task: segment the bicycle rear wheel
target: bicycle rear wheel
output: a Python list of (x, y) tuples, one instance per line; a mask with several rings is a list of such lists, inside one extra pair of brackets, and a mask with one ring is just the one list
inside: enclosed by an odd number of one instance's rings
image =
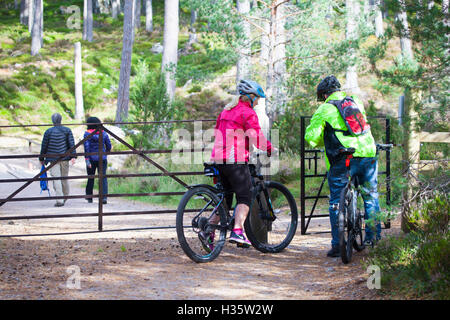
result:
[(351, 188), (345, 187), (341, 192), (339, 206), (338, 219), (339, 241), (340, 252), (341, 258), (344, 264), (346, 264), (350, 262), (352, 258), (353, 245), (354, 239), (353, 226), (353, 222), (351, 217), (354, 216), (353, 210), (355, 210), (354, 201), (354, 192)]
[[(298, 213), (295, 201), (291, 193), (285, 186), (280, 183), (271, 181), (264, 182), (268, 192), (269, 198), (266, 197), (263, 191), (254, 199), (248, 216), (244, 224), (245, 230), (248, 238), (254, 247), (258, 250), (265, 253), (276, 253), (280, 252), (287, 247), (294, 237), (297, 227)], [(275, 217), (273, 221), (269, 214), (269, 203), (272, 206)]]
[[(215, 259), (221, 251), (224, 245), (226, 237), (226, 212), (220, 201), (218, 196), (208, 188), (199, 186), (188, 190), (184, 195), (180, 202), (177, 210), (176, 225), (177, 236), (181, 247), (189, 258), (198, 263), (209, 262)], [(219, 221), (212, 221), (215, 219)]]

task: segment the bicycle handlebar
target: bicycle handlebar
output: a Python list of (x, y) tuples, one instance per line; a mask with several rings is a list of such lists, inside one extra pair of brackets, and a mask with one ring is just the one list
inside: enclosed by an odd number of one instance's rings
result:
[(376, 144), (376, 146), (377, 150), (390, 151), (391, 148), (392, 150), (393, 144)]

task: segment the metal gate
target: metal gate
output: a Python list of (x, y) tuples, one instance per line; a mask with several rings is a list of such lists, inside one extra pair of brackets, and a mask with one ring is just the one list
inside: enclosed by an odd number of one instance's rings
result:
[[(324, 153), (324, 150), (318, 149), (306, 149), (305, 140), (304, 140), (306, 128), (306, 120), (311, 118), (311, 116), (301, 116), (301, 123), (300, 134), (301, 140), (300, 153), (300, 168), (301, 172), (300, 191), (301, 232), (302, 236), (306, 234), (310, 223), (313, 218), (329, 217), (329, 214), (314, 214), (318, 203), (319, 199), (329, 199), (328, 195), (322, 195), (324, 185), (327, 179), (327, 172), (318, 172), (318, 160), (321, 160), (319, 155)], [(390, 151), (386, 151), (386, 170), (378, 173), (380, 175), (386, 175), (386, 204), (391, 205), (391, 190), (390, 179), (391, 175), (390, 160)], [(310, 178), (322, 178), (317, 194), (307, 194), (305, 188), (305, 181)], [(370, 119), (384, 120), (385, 128), (385, 132), (384, 143), (391, 143), (391, 137), (390, 132), (391, 130), (390, 119), (383, 117), (367, 117)], [(314, 200), (309, 213), (306, 210), (306, 200)], [(309, 169), (311, 168), (311, 163), (313, 163), (313, 173), (306, 173), (306, 161), (308, 161)], [(389, 220), (385, 223), (385, 228), (390, 228), (390, 223)], [(323, 232), (315, 232), (317, 233), (332, 232), (330, 231), (325, 231)]]
[[(169, 123), (215, 122), (214, 118), (201, 120), (178, 120), (143, 122), (103, 123), (89, 125), (97, 125), (97, 129), (92, 132), (63, 154), (27, 154), (1, 155), (0, 159), (28, 159), (51, 156), (58, 158), (32, 178), (0, 179), (0, 183), (10, 183), (25, 182), (22, 186), (11, 192), (6, 198), (0, 197), (0, 207), (9, 202), (45, 200), (98, 198), (98, 211), (93, 213), (81, 213), (41, 215), (17, 215), (2, 217), (0, 215), (0, 220), (21, 220), (84, 217), (98, 217), (98, 223), (97, 230), (46, 234), (12, 234), (8, 235), (0, 234), (0, 237), (11, 237), (43, 235), (57, 235), (78, 234), (102, 232), (141, 230), (175, 228), (174, 226), (150, 227), (103, 230), (103, 217), (108, 216), (131, 215), (154, 214), (176, 213), (176, 209), (141, 211), (128, 211), (104, 212), (102, 199), (106, 196), (103, 191), (103, 185), (101, 181), (105, 178), (148, 177), (158, 177), (169, 176), (184, 187), (188, 185), (178, 177), (180, 176), (195, 175), (203, 175), (203, 172), (182, 171), (176, 172), (170, 172), (151, 158), (149, 155), (176, 152), (203, 152), (208, 150), (203, 147), (179, 150), (162, 149), (154, 150), (138, 150), (103, 125), (143, 125), (148, 124), (155, 125)], [(60, 160), (69, 155), (81, 156), (96, 155), (101, 159), (103, 155), (121, 155), (137, 154), (162, 172), (158, 173), (108, 174), (103, 175), (102, 161), (99, 161), (98, 174), (76, 176), (40, 178), (41, 174), (48, 171)], [(16, 197), (16, 195), (34, 182), (59, 180), (80, 179), (89, 179), (98, 179), (98, 194), (88, 195), (48, 196), (30, 197)], [(97, 131), (99, 132), (99, 153), (72, 153)], [(128, 151), (117, 151), (103, 152), (103, 131), (108, 133), (114, 139), (129, 149)], [(181, 196), (185, 192), (154, 192), (150, 193), (127, 193), (107, 194), (107, 197), (128, 197), (133, 196), (142, 197), (165, 196)], [(43, 127), (52, 127), (52, 124), (41, 124), (37, 125), (24, 125), (0, 126), (0, 130), (10, 128)], [(61, 124), (65, 126), (86, 126), (87, 122), (77, 124)]]

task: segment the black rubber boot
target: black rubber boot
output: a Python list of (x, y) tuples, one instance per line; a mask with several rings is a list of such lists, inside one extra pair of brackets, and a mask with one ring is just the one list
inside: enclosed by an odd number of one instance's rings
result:
[(335, 245), (333, 245), (331, 249), (331, 250), (328, 251), (327, 254), (328, 257), (340, 257), (340, 251), (339, 246)]

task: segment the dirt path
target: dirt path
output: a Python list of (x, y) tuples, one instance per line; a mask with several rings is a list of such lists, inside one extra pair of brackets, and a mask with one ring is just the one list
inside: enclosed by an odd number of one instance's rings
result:
[[(352, 264), (343, 265), (339, 258), (326, 258), (330, 242), (330, 234), (300, 235), (300, 230), (288, 248), (280, 254), (263, 254), (254, 249), (239, 249), (228, 243), (221, 254), (213, 263), (197, 264), (185, 256), (178, 244), (175, 229), (158, 230), (102, 233), (44, 237), (0, 238), (0, 299), (245, 299), (274, 299), (278, 300), (309, 299), (380, 299), (376, 291), (367, 289), (366, 282), (368, 275), (359, 262), (367, 255), (366, 251), (355, 253)], [(13, 234), (46, 233), (97, 230), (97, 217), (35, 220), (0, 221), (0, 235)], [(0, 208), (0, 216), (96, 212), (97, 204), (88, 204), (82, 199), (68, 200), (64, 207), (58, 208), (53, 207), (53, 201), (10, 202)], [(168, 225), (175, 226), (174, 214), (169, 215), (145, 216), (105, 217), (104, 228), (109, 229)], [(5, 162), (0, 160), (0, 179), (31, 175), (36, 169), (26, 161)], [(106, 211), (144, 210), (155, 209), (149, 205), (111, 198), (105, 207)], [(328, 218), (313, 220), (309, 230), (313, 232), (326, 230), (329, 226)], [(39, 184), (35, 183), (22, 192), (19, 196), (39, 196)], [(19, 184), (2, 184), (0, 188), (1, 199), (5, 197)], [(71, 167), (71, 174), (84, 174), (82, 164), (78, 163), (75, 168)], [(71, 183), (72, 194), (84, 194), (81, 186)], [(79, 289), (72, 277), (79, 270)], [(391, 232), (398, 228), (398, 223), (394, 222)]]

